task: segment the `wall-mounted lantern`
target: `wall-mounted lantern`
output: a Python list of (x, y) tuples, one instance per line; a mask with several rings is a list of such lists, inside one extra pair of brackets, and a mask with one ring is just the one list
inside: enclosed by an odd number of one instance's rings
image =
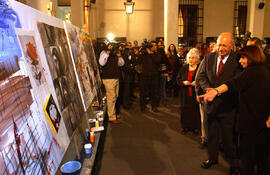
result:
[(132, 2), (132, 0), (126, 0), (128, 1), (124, 2), (126, 13), (127, 14), (132, 14), (134, 9), (135, 2)]

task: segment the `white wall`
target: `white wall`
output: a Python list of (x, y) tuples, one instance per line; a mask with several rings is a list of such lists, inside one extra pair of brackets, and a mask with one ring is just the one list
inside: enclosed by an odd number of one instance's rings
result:
[(225, 32), (233, 32), (233, 22), (234, 0), (204, 0), (204, 28), (203, 30), (204, 42), (206, 37), (218, 36), (220, 33)]
[[(123, 2), (126, 0), (96, 0), (96, 3), (91, 5), (89, 16), (89, 30), (92, 38), (105, 37), (109, 32), (113, 32), (118, 37), (127, 37), (128, 40), (132, 41), (136, 39), (140, 42), (145, 38), (151, 39), (155, 39), (155, 37), (159, 37), (164, 35), (164, 0), (133, 0), (135, 3), (135, 10), (133, 14), (128, 16), (125, 14)], [(234, 0), (204, 0), (204, 24), (203, 33), (204, 39), (209, 36), (216, 36), (225, 31), (233, 32), (233, 20)], [(270, 1), (266, 1), (265, 8), (264, 26), (263, 37), (270, 37)], [(27, 4), (47, 14), (47, 10), (46, 6), (49, 0), (27, 0)], [(247, 20), (247, 25), (250, 23)]]
[(83, 0), (73, 0), (69, 1), (71, 2), (71, 23), (81, 28), (83, 28), (84, 22), (84, 18), (83, 13), (84, 13), (83, 9), (84, 5)]
[(270, 37), (270, 1), (268, 1), (270, 0), (266, 1), (265, 7), (265, 11), (264, 24), (264, 29), (263, 36), (266, 37)]
[(47, 4), (51, 1), (49, 0), (27, 0), (27, 5), (31, 6), (31, 7), (36, 9), (42, 12), (47, 14)]
[(164, 26), (164, 0), (132, 0), (135, 2), (134, 11), (132, 15), (128, 15), (125, 13), (124, 0), (97, 0), (95, 5), (91, 5), (90, 24), (90, 32), (91, 36), (101, 37), (105, 37), (110, 32), (114, 33), (116, 37), (127, 37), (127, 41), (139, 40), (137, 41), (142, 42), (144, 38), (151, 39), (155, 39), (155, 37), (163, 36)]
[[(26, 4), (31, 7), (36, 9), (44, 13), (48, 14), (47, 4), (51, 1), (49, 0), (26, 0)], [(53, 12), (53, 16), (57, 16), (57, 0), (52, 0), (53, 10), (52, 8)]]

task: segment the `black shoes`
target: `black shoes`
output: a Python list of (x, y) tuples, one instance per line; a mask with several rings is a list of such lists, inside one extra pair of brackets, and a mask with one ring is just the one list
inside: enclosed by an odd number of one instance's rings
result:
[[(208, 169), (214, 165), (218, 163), (218, 161), (214, 161), (209, 159), (201, 163), (201, 167), (204, 169)], [(230, 167), (229, 174), (230, 175), (240, 175), (240, 169), (236, 167)]]
[(153, 108), (152, 111), (156, 113), (160, 111), (156, 108)]
[(185, 134), (190, 130), (186, 128), (182, 128), (181, 133), (183, 134)]
[(206, 141), (202, 141), (201, 143), (200, 141), (200, 149), (204, 149), (207, 148), (207, 142)]
[(134, 99), (138, 98), (134, 95), (129, 96), (133, 99)]
[(141, 106), (140, 108), (141, 112), (145, 112), (147, 108), (145, 107), (147, 106)]
[(193, 131), (192, 131), (194, 135), (198, 135), (199, 134), (199, 130), (197, 129), (193, 129)]
[(230, 168), (230, 172), (229, 170), (230, 175), (240, 175), (240, 169), (239, 168), (231, 167)]
[(222, 143), (220, 143), (219, 146), (219, 150), (220, 152), (224, 152), (224, 147)]
[(217, 161), (209, 160), (209, 159), (201, 163), (201, 167), (204, 169), (208, 169), (209, 168), (213, 165), (217, 164), (219, 162)]

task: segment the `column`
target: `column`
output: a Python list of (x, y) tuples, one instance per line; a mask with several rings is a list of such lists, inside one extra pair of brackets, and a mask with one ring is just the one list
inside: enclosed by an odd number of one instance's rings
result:
[(178, 15), (179, 1), (177, 0), (164, 0), (164, 44), (166, 48), (171, 44), (175, 44), (177, 47), (178, 43), (178, 22)]
[(58, 13), (57, 12), (58, 4), (58, 0), (51, 0), (52, 4), (52, 16), (53, 16), (57, 17)]
[(81, 28), (83, 28), (84, 22), (83, 9), (84, 7), (83, 0), (71, 0), (71, 23)]
[(249, 0), (248, 9), (248, 13), (247, 22), (248, 26), (247, 27), (247, 31), (249, 31), (253, 34), (250, 36), (255, 37), (257, 37), (261, 39), (263, 39), (264, 20), (265, 11), (265, 7), (261, 9), (258, 8), (260, 2), (263, 2), (260, 0)]
[(91, 4), (91, 7), (89, 11), (89, 33), (92, 39), (98, 38), (97, 37), (97, 18), (96, 20), (97, 16), (97, 8), (96, 4)]

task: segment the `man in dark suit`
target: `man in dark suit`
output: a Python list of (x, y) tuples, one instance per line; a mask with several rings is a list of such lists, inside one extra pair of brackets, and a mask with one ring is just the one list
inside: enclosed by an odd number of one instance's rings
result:
[[(207, 116), (208, 130), (208, 160), (202, 162), (201, 167), (205, 169), (209, 168), (213, 165), (218, 163), (219, 138), (221, 135), (224, 147), (224, 151), (229, 161), (230, 165), (230, 175), (234, 175), (238, 173), (238, 164), (236, 150), (236, 145), (233, 141), (233, 134), (236, 115), (237, 98), (235, 94), (230, 93), (226, 93), (221, 95), (212, 102), (204, 105), (205, 109), (204, 110)], [(238, 63), (234, 53), (232, 49), (234, 45), (232, 33), (226, 32), (220, 35), (217, 40), (217, 52), (210, 53), (205, 56), (205, 60), (202, 64), (197, 76), (197, 80), (201, 88), (206, 92), (213, 88), (216, 88), (224, 82), (231, 79), (240, 72)]]

